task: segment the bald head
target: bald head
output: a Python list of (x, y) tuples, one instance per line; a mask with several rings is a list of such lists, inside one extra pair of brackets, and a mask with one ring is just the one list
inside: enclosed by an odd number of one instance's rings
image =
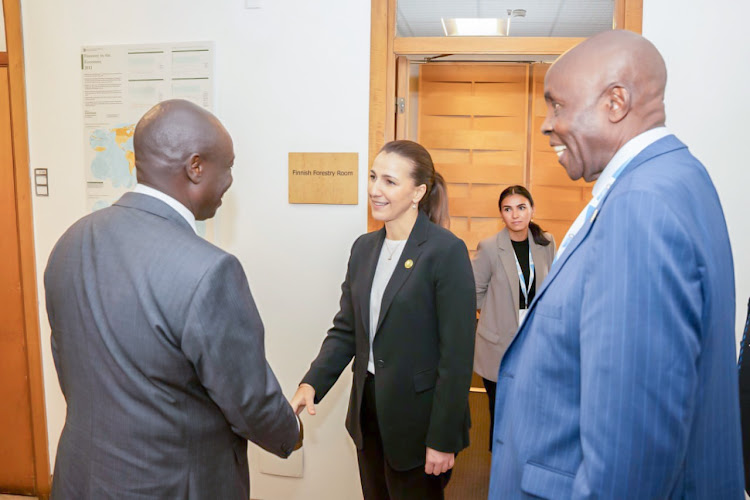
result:
[(632, 138), (650, 129), (664, 125), (665, 117), (663, 100), (666, 83), (666, 69), (663, 59), (653, 44), (638, 34), (617, 30), (597, 34), (562, 55), (550, 68), (545, 79), (545, 99), (548, 105), (548, 114), (541, 131), (550, 137), (550, 144), (556, 149), (559, 159), (572, 179), (583, 178), (588, 181), (596, 179), (616, 152)]
[(150, 109), (138, 122), (134, 134), (134, 149), (139, 183), (141, 178), (156, 177), (173, 174), (181, 169), (187, 157), (193, 152), (205, 154), (209, 153), (215, 148), (220, 136), (227, 133), (217, 118), (206, 110), (186, 100), (175, 99), (161, 102)]
[[(549, 71), (554, 72), (565, 72), (582, 83), (587, 83), (588, 91), (598, 96), (612, 86), (621, 86), (629, 91), (632, 101), (632, 111), (640, 120), (650, 122), (641, 124), (641, 132), (654, 126), (653, 119), (661, 126), (664, 122), (663, 101), (667, 75), (664, 60), (652, 43), (640, 35), (629, 31), (616, 30), (603, 32), (588, 39), (561, 56)], [(657, 112), (660, 116), (650, 116)], [(652, 120), (644, 120), (649, 116)]]
[(231, 169), (234, 159), (233, 147), (230, 135), (217, 118), (206, 110), (188, 101), (176, 99), (162, 102), (150, 109), (141, 119), (136, 126), (133, 140), (137, 178), (139, 183), (151, 186), (175, 198), (192, 211), (198, 220), (212, 217), (221, 202), (221, 197), (231, 183), (231, 171), (228, 182), (220, 174)]

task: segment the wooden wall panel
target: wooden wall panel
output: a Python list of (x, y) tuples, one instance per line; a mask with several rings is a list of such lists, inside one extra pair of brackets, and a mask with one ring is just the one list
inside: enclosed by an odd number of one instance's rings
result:
[(418, 141), (430, 151), (438, 171), (442, 173), (448, 185), (449, 203), (452, 231), (464, 240), (472, 253), (480, 240), (497, 232), (502, 226), (497, 204), (497, 196), (508, 184), (525, 184), (528, 138), (528, 93), (529, 64), (472, 63), (434, 64), (420, 66)]

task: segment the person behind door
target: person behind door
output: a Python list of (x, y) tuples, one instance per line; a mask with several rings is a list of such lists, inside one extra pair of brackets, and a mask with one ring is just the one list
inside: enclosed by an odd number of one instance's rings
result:
[(498, 369), (505, 351), (515, 335), (520, 321), (534, 297), (537, 289), (545, 279), (554, 258), (555, 247), (553, 235), (543, 232), (540, 226), (531, 220), (534, 213), (534, 203), (530, 192), (523, 186), (515, 185), (507, 188), (501, 192), (498, 202), (499, 210), (506, 227), (498, 233), (481, 241), (478, 246), (472, 264), (476, 285), (477, 307), (481, 310), (478, 323), (474, 359), (474, 371), (482, 377), (489, 401), (490, 423), (490, 451), (492, 447), (492, 438), (494, 423), (495, 393)]
[(272, 453), (286, 458), (302, 440), (298, 421), (265, 358), (263, 326), (239, 260), (195, 234), (195, 221), (213, 217), (231, 183), (234, 157), (232, 138), (214, 115), (186, 100), (169, 100), (152, 107), (136, 125), (133, 142), (138, 183), (134, 192), (124, 194), (114, 205), (84, 217), (67, 230), (54, 247), (44, 275), (53, 357), (67, 406), (65, 425), (59, 441), (51, 497), (57, 500), (120, 498), (207, 499), (247, 500), (250, 496), (246, 441), (251, 440)]
[(365, 499), (441, 499), (456, 453), (468, 445), (470, 420), (468, 396), (472, 372), (476, 302), (472, 271), (466, 245), (442, 226), (448, 219), (445, 183), (434, 167), (429, 153), (417, 143), (402, 140), (387, 143), (374, 160), (369, 176), (368, 193), (373, 217), (386, 223), (383, 229), (360, 236), (353, 245), (338, 312), (318, 354), (291, 401), (299, 414), (305, 407), (311, 415), (353, 357), (354, 376), (346, 426), (357, 447), (361, 482)]

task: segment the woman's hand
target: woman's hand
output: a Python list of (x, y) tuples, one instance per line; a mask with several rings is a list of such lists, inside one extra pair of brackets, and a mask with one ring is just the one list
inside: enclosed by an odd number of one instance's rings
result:
[(310, 384), (302, 383), (298, 388), (294, 396), (290, 402), (290, 404), (297, 415), (299, 415), (306, 406), (309, 415), (315, 415), (316, 413), (314, 402), (315, 390)]
[(451, 453), (441, 452), (428, 447), (426, 449), (426, 454), (425, 473), (428, 474), (438, 475), (448, 471), (454, 466), (455, 458), (455, 454)]

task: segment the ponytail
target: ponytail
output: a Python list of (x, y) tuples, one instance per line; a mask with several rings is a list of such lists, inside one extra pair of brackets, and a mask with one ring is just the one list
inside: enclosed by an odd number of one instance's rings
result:
[(442, 175), (435, 170), (431, 188), (420, 201), (419, 205), (419, 209), (427, 215), (432, 222), (445, 228), (449, 228), (450, 222), (448, 202), (446, 185)]
[(552, 242), (547, 238), (542, 229), (536, 222), (530, 221), (529, 224), (529, 229), (534, 240), (536, 244), (542, 246), (546, 246)]

